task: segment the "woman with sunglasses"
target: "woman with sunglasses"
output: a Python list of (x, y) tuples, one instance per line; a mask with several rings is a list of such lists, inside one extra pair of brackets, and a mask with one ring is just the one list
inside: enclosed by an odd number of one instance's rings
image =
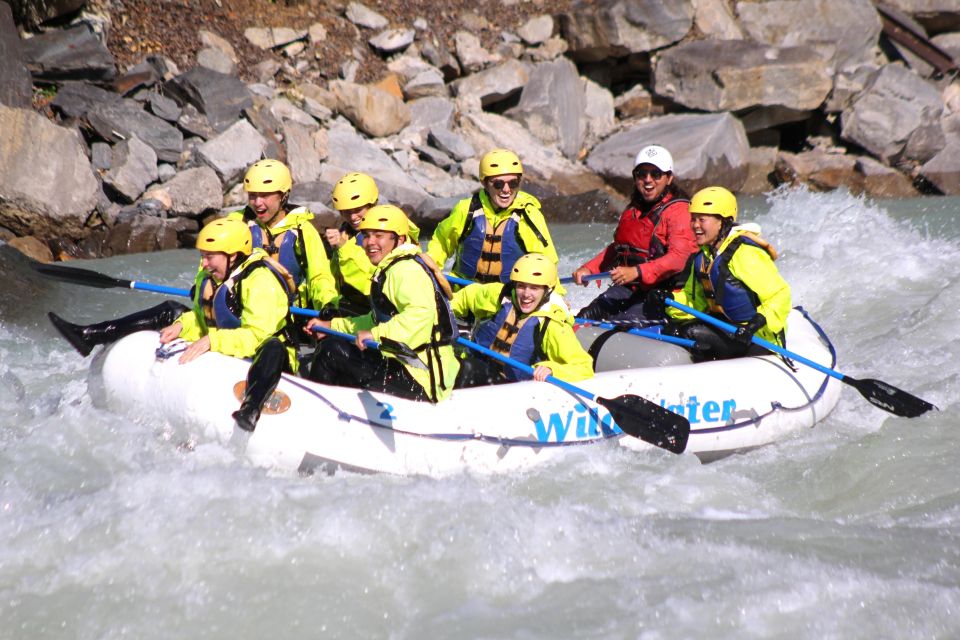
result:
[[(443, 265), (452, 254), (456, 257), (452, 270), (456, 276), (483, 283), (495, 282), (508, 283), (513, 266), (519, 258), (527, 253), (539, 253), (545, 255), (556, 265), (558, 256), (546, 224), (539, 201), (531, 195), (520, 190), (523, 168), (516, 154), (504, 149), (496, 149), (484, 155), (480, 163), (480, 180), (484, 188), (456, 204), (448, 217), (438, 225), (426, 251), (438, 265)], [(565, 292), (558, 285), (558, 291), (561, 295)]]
[(663, 318), (663, 312), (647, 302), (648, 293), (655, 289), (675, 290), (683, 286), (688, 263), (698, 249), (691, 227), (688, 196), (675, 184), (672, 155), (662, 146), (652, 145), (644, 148), (637, 154), (633, 171), (634, 189), (629, 206), (621, 215), (612, 243), (572, 274), (576, 283), (585, 286), (582, 278), (587, 275), (607, 271), (611, 272), (612, 285), (586, 307), (577, 312), (579, 317), (598, 320), (623, 320), (638, 321)]

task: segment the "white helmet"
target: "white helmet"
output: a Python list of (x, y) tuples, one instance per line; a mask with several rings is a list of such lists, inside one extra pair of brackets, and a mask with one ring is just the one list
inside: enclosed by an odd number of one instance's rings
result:
[(657, 145), (651, 145), (642, 149), (637, 155), (635, 159), (634, 168), (642, 164), (651, 164), (664, 172), (673, 172), (673, 160), (671, 154), (664, 147)]

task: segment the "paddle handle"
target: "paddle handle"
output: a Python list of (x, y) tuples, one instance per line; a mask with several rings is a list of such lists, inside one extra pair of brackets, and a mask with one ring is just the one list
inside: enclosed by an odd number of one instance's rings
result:
[[(533, 367), (503, 355), (476, 343), (461, 337), (456, 342), (464, 346), (528, 374), (533, 375), (534, 371)], [(554, 377), (550, 375), (545, 380), (572, 393), (586, 398), (592, 400), (596, 400), (596, 395), (586, 390)]]
[[(843, 381), (846, 376), (836, 371), (756, 336), (752, 336), (752, 342), (766, 349), (802, 363), (839, 380)], [(665, 302), (669, 305), (712, 325), (734, 334), (738, 328), (726, 322), (671, 299), (667, 298)]]

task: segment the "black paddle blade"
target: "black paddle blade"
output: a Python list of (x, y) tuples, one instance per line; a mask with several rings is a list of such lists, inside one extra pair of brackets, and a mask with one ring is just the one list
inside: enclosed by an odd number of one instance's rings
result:
[(38, 264), (34, 266), (35, 270), (44, 275), (63, 282), (99, 288), (125, 288), (129, 286), (129, 281), (120, 280), (94, 271), (83, 269), (52, 264)]
[(896, 415), (910, 418), (919, 416), (937, 407), (926, 401), (905, 391), (892, 386), (880, 380), (870, 379), (859, 380), (845, 375), (843, 381), (858, 390), (871, 404)]
[(625, 394), (612, 399), (597, 397), (596, 402), (607, 408), (622, 431), (656, 446), (678, 454), (685, 450), (690, 430), (689, 421), (684, 417), (668, 410), (644, 398), (635, 395)]

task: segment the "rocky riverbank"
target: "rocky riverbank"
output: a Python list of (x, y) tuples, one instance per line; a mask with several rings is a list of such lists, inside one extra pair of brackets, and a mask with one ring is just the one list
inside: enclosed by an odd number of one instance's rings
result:
[(954, 80), (960, 55), (960, 9), (954, 0), (894, 0), (881, 6), (866, 0), (650, 0), (441, 2), (389, 1), (379, 3), (234, 0), (159, 2), (125, 0), (0, 2), (0, 239), (41, 260), (103, 256), (190, 246), (202, 221), (244, 201), (239, 182), (246, 166), (264, 156), (287, 161), (296, 181), (292, 199), (315, 210), (321, 227), (335, 220), (327, 205), (332, 185), (347, 171), (363, 171), (377, 178), (383, 199), (400, 205), (428, 228), (475, 187), (479, 157), (490, 148), (507, 147), (519, 153), (525, 167), (525, 188), (542, 199), (548, 220), (614, 219), (627, 196), (634, 153), (648, 143), (661, 143), (673, 152), (680, 181), (690, 190), (717, 183), (739, 192), (760, 193), (785, 183), (886, 197), (960, 193), (960, 83)]

